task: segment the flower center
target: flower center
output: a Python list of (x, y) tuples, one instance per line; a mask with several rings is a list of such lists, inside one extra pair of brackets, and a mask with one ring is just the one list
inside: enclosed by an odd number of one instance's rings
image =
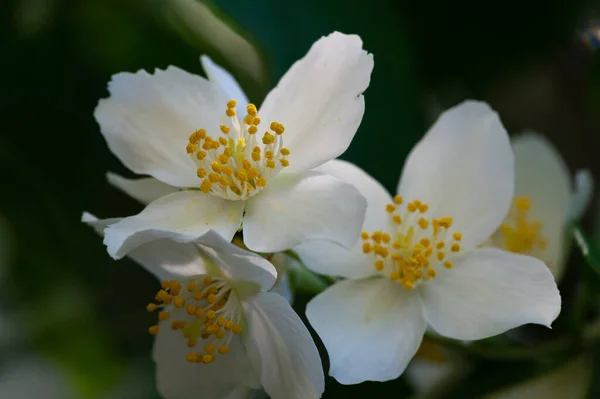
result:
[(498, 230), (492, 237), (492, 241), (493, 245), (511, 252), (531, 255), (537, 251), (546, 249), (547, 240), (541, 233), (542, 221), (530, 219), (531, 203), (531, 198), (520, 196), (514, 199), (508, 214)]
[(149, 312), (159, 310), (158, 314), (159, 324), (149, 327), (149, 332), (154, 335), (159, 332), (159, 325), (171, 320), (170, 328), (175, 331), (180, 331), (189, 348), (203, 348), (199, 351), (193, 349), (187, 356), (188, 362), (208, 364), (212, 363), (217, 355), (226, 355), (229, 351), (229, 344), (234, 334), (240, 334), (242, 330), (240, 323), (241, 318), (235, 298), (230, 298), (231, 288), (225, 279), (206, 275), (196, 277), (180, 282), (174, 280), (161, 282), (162, 288), (155, 297), (156, 303), (151, 303), (146, 307)]
[(201, 180), (200, 189), (205, 193), (210, 193), (231, 200), (244, 200), (255, 195), (264, 189), (269, 179), (279, 173), (282, 168), (289, 166), (289, 162), (286, 158), (290, 153), (289, 149), (283, 147), (282, 136), (285, 130), (283, 125), (277, 122), (271, 122), (269, 127), (270, 131), (266, 131), (260, 140), (256, 137), (261, 121), (257, 114), (257, 107), (253, 104), (249, 104), (246, 109), (247, 113), (241, 122), (236, 115), (237, 100), (230, 100), (227, 104), (225, 123), (220, 126), (220, 132), (217, 138), (207, 135), (206, 129), (199, 129), (190, 135), (186, 150), (197, 166), (197, 175)]
[(372, 233), (363, 231), (361, 235), (363, 242), (362, 248), (364, 253), (373, 258), (376, 270), (409, 290), (436, 277), (436, 269), (441, 265), (448, 269), (452, 268), (451, 258), (457, 255), (461, 251), (460, 242), (463, 235), (459, 232), (449, 233), (453, 222), (451, 217), (444, 217), (437, 219), (433, 219), (426, 216), (429, 206), (417, 200), (407, 203), (404, 207), (402, 197), (394, 196), (394, 203), (386, 204), (386, 210), (390, 218), (390, 232), (376, 231)]

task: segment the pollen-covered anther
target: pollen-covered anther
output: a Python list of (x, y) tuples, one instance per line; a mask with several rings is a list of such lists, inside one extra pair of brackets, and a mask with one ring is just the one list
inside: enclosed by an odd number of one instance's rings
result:
[(529, 197), (519, 196), (514, 199), (508, 214), (501, 226), (498, 232), (496, 232), (492, 238), (492, 242), (496, 246), (511, 252), (536, 256), (538, 252), (545, 249), (548, 241), (542, 232), (542, 224), (540, 220), (532, 218), (530, 214), (535, 206)]
[[(290, 162), (287, 158), (290, 154), (290, 150), (283, 147), (282, 136), (285, 129), (281, 123), (275, 122), (270, 123), (269, 127), (273, 133), (266, 131), (262, 137), (257, 137), (258, 126), (261, 122), (256, 106), (250, 103), (246, 108), (247, 115), (240, 120), (236, 114), (237, 101), (232, 100), (227, 103), (226, 115), (232, 119), (220, 125), (209, 135), (205, 129), (198, 129), (190, 135), (186, 147), (186, 151), (197, 166), (196, 173), (200, 181), (199, 187), (202, 192), (216, 195), (229, 200), (245, 200), (257, 194), (265, 188), (268, 180), (284, 168), (290, 166)], [(238, 172), (246, 169), (246, 174)]]
[[(362, 252), (367, 256), (372, 257), (375, 269), (410, 291), (420, 284), (434, 279), (439, 273), (440, 268), (452, 268), (452, 263), (449, 259), (462, 251), (459, 242), (462, 238), (462, 233), (449, 231), (454, 221), (451, 217), (432, 218), (426, 216), (429, 211), (429, 205), (418, 200), (408, 201), (405, 205), (402, 197), (396, 196), (391, 204), (386, 204), (385, 209), (391, 221), (389, 231), (375, 231), (371, 233), (365, 231), (361, 232), (362, 246)], [(441, 250), (448, 246), (449, 252)]]

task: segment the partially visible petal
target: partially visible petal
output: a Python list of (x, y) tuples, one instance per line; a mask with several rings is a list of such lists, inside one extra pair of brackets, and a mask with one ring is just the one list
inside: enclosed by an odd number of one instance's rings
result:
[(247, 336), (246, 346), (249, 358), (260, 377), (261, 384), (270, 397), (274, 399), (301, 399), (320, 398), (324, 390), (324, 378), (320, 356), (310, 334), (298, 316), (285, 299), (275, 293), (261, 293), (242, 302), (249, 330)]
[(143, 204), (147, 204), (159, 198), (174, 192), (178, 191), (178, 188), (171, 186), (151, 177), (136, 179), (128, 179), (113, 173), (108, 172), (106, 176), (109, 183)]
[(284, 253), (280, 252), (273, 255), (270, 260), (277, 271), (277, 281), (270, 291), (278, 294), (285, 298), (290, 304), (293, 304), (294, 296), (294, 292), (292, 288), (289, 273), (289, 271), (301, 266), (300, 262)]
[[(191, 243), (181, 243), (171, 239), (160, 239), (141, 245), (130, 252), (128, 256), (138, 263), (160, 280), (180, 280), (186, 278), (204, 274), (207, 272), (205, 260), (202, 257), (197, 246)], [(104, 229), (110, 225), (114, 224), (121, 220), (119, 218), (99, 220), (93, 215), (88, 213), (84, 213), (81, 221), (87, 224), (94, 228), (99, 235), (104, 236)]]
[(240, 225), (244, 205), (243, 201), (228, 201), (216, 196), (208, 195), (198, 191), (180, 191), (166, 196), (152, 202), (141, 212), (137, 215), (125, 218), (119, 222), (109, 226), (105, 231), (105, 237), (104, 242), (110, 255), (114, 258), (121, 258), (140, 245), (159, 239), (173, 237), (179, 240), (192, 239), (198, 237), (211, 229), (230, 241)]
[(246, 213), (243, 222), (245, 245), (253, 251), (262, 252), (276, 252), (292, 248), (304, 241), (312, 239), (328, 240), (347, 247), (353, 246), (358, 239), (364, 219), (366, 204), (364, 197), (351, 185), (331, 176), (312, 171), (299, 174), (280, 174), (269, 183), (263, 192), (247, 201)]
[(475, 250), (456, 261), (453, 268), (449, 270), (439, 270), (436, 278), (429, 283), (419, 287), (423, 301), (427, 320), (433, 329), (443, 336), (463, 340), (477, 340), (500, 334), (510, 329), (529, 323), (539, 324), (549, 327), (559, 314), (561, 307), (561, 299), (554, 278), (546, 266), (538, 259), (492, 248), (483, 248)]
[(594, 188), (594, 182), (590, 171), (586, 169), (578, 170), (575, 175), (575, 179), (574, 190), (569, 202), (568, 221), (579, 220), (587, 210), (593, 196)]
[(513, 196), (514, 176), (514, 158), (508, 135), (496, 113), (484, 102), (466, 101), (443, 113), (419, 143), (413, 149), (406, 160), (397, 192), (407, 201), (418, 200), (429, 205), (428, 215), (433, 218), (448, 217), (453, 218), (452, 231), (462, 232), (462, 247), (466, 250), (477, 246), (489, 238), (499, 226), (507, 213)]
[[(360, 278), (368, 276), (375, 272), (373, 265), (368, 263), (362, 251), (360, 240), (349, 250), (334, 243), (320, 240), (309, 240), (294, 248), (307, 267), (316, 272), (322, 274), (352, 278)], [(381, 184), (358, 167), (348, 162), (340, 160), (333, 160), (316, 169), (317, 171), (329, 174), (341, 180), (351, 184), (364, 196), (367, 202), (366, 216), (362, 229), (371, 232), (378, 230), (385, 229), (389, 222), (389, 215), (385, 210), (385, 204), (392, 202), (392, 198)]]
[(262, 120), (269, 122), (276, 121), (286, 126), (283, 138), (285, 146), (290, 149), (290, 171), (304, 171), (315, 167), (342, 154), (348, 147), (354, 136), (362, 119), (364, 111), (364, 99), (362, 94), (368, 86), (373, 65), (373, 56), (362, 49), (362, 42), (359, 36), (335, 32), (314, 43), (305, 57), (295, 63), (281, 79), (278, 84), (267, 96), (259, 111)]
[(219, 85), (226, 94), (229, 99), (235, 99), (237, 102), (237, 115), (243, 117), (246, 113), (246, 106), (248, 105), (249, 101), (239, 84), (231, 74), (223, 68), (214, 62), (211, 58), (206, 55), (202, 55), (200, 59), (204, 70), (209, 80)]
[(186, 152), (189, 135), (199, 128), (215, 129), (221, 124), (220, 119), (224, 114), (228, 99), (218, 85), (178, 68), (171, 66), (164, 70), (155, 70), (154, 75), (142, 70), (135, 73), (121, 73), (114, 75), (108, 86), (110, 97), (100, 100), (95, 110), (94, 115), (111, 151), (130, 169), (139, 175), (150, 175), (170, 185), (180, 187), (191, 187), (199, 185), (195, 165)]
[(435, 362), (427, 359), (422, 359), (415, 357), (408, 366), (404, 374), (411, 386), (419, 393), (424, 393), (436, 386), (443, 383), (456, 373), (456, 369), (459, 365), (454, 362), (450, 361)]
[(374, 278), (356, 281), (348, 280), (336, 283), (309, 302), (306, 311), (307, 318), (324, 343), (330, 358), (330, 367), (329, 374), (342, 384), (356, 384), (365, 381), (385, 381), (397, 378), (404, 370), (418, 349), (426, 328), (426, 324), (419, 297), (416, 293), (408, 291), (387, 279)]
[(229, 279), (234, 287), (238, 288), (238, 290), (251, 287), (240, 287), (240, 283), (256, 285), (259, 290), (267, 291), (274, 285), (277, 278), (277, 272), (274, 266), (267, 260), (261, 256), (245, 250), (235, 245), (224, 239), (214, 231), (210, 230), (197, 240), (198, 246), (203, 252), (219, 269), (219, 273)]
[(564, 254), (564, 231), (571, 194), (571, 178), (567, 166), (558, 152), (547, 139), (536, 133), (529, 132), (513, 138), (513, 147), (515, 155), (515, 197), (522, 196), (531, 198), (531, 206), (528, 216), (531, 220), (537, 220), (541, 222), (541, 234), (546, 241), (545, 249), (541, 249), (534, 254), (546, 263), (557, 277), (562, 266)]
[(229, 354), (222, 356), (217, 356), (214, 362), (209, 364), (190, 363), (186, 359), (187, 354), (192, 351), (187, 345), (181, 331), (173, 331), (167, 324), (160, 328), (155, 341), (153, 352), (153, 358), (156, 364), (156, 377), (157, 389), (165, 399), (196, 399), (200, 397), (210, 399), (225, 398), (240, 389), (259, 387), (259, 382), (255, 371), (247, 358), (244, 348), (237, 337), (233, 338), (229, 345)]
[(591, 381), (593, 369), (593, 360), (585, 355), (571, 360), (548, 373), (516, 385), (501, 390), (485, 396), (483, 399), (529, 399), (533, 398), (554, 399), (583, 399), (588, 397)]

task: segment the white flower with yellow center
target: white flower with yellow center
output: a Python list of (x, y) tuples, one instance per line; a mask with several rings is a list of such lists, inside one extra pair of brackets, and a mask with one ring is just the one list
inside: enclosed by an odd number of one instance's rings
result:
[[(190, 243), (162, 239), (139, 246), (128, 255), (161, 280), (161, 288), (147, 307), (148, 311), (157, 313), (158, 323), (148, 329), (156, 337), (153, 356), (155, 361), (158, 390), (167, 399), (243, 397), (262, 387), (273, 399), (286, 398), (307, 399), (320, 397), (324, 390), (324, 380), (320, 357), (309, 332), (285, 299), (276, 293), (267, 292), (276, 282), (276, 269), (266, 259), (227, 242), (216, 233), (210, 230)], [(83, 221), (91, 225), (101, 234), (107, 224), (118, 220), (98, 220), (90, 214), (84, 214)], [(170, 237), (183, 240), (187, 237)]]
[(210, 81), (174, 67), (156, 71), (153, 75), (144, 72), (115, 74), (109, 84), (110, 97), (99, 102), (95, 116), (111, 151), (135, 173), (149, 175), (156, 179), (130, 183), (147, 192), (143, 199), (159, 193), (167, 194), (151, 203), (140, 213), (109, 226), (105, 233), (105, 243), (111, 256), (119, 258), (138, 246), (166, 232), (193, 237), (212, 229), (228, 240), (243, 226), (245, 246), (257, 252), (274, 252), (290, 248), (307, 239), (328, 239), (345, 246), (352, 246), (357, 240), (366, 205), (364, 199), (351, 185), (312, 169), (342, 154), (350, 144), (364, 113), (363, 91), (367, 88), (373, 66), (373, 56), (364, 51), (359, 37), (336, 32), (317, 41), (304, 58), (295, 63), (268, 95), (259, 109), (250, 103), (233, 77), (206, 57), (201, 58)]
[(315, 297), (307, 306), (307, 317), (323, 341), (329, 353), (331, 364), (329, 373), (341, 383), (351, 384), (369, 380), (382, 381), (398, 378), (418, 349), (427, 325), (443, 336), (463, 340), (474, 340), (489, 337), (526, 323), (536, 323), (549, 326), (560, 312), (560, 296), (553, 278), (547, 267), (537, 259), (493, 248), (477, 248), (496, 231), (506, 215), (513, 196), (514, 160), (508, 137), (496, 113), (483, 103), (468, 101), (444, 113), (412, 151), (406, 161), (396, 196), (392, 198), (379, 183), (355, 166), (341, 161), (333, 161), (323, 166), (322, 170), (355, 185), (367, 199), (368, 205), (362, 240), (351, 251), (324, 241), (306, 242), (296, 248), (306, 265), (319, 273), (347, 277)]
[(498, 230), (486, 244), (513, 252), (533, 256), (543, 261), (551, 270), (557, 281), (562, 277), (571, 238), (566, 231), (569, 222), (577, 220), (586, 209), (591, 197), (593, 189), (592, 178), (587, 170), (581, 170), (576, 173), (574, 182), (566, 165), (558, 152), (543, 136), (528, 131), (512, 139), (512, 145), (515, 155), (515, 194), (510, 211)]

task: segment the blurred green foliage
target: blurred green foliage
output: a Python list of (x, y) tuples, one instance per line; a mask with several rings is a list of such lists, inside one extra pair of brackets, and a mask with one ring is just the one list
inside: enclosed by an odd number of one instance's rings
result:
[[(366, 115), (350, 150), (342, 157), (362, 167), (394, 191), (404, 159), (439, 110), (466, 97), (483, 97), (497, 82), (517, 75), (534, 62), (551, 62), (559, 50), (571, 46), (576, 23), (585, 5), (583, 1), (509, 1), (490, 3), (467, 0), (456, 1), (402, 2), (391, 0), (307, 0), (302, 2), (219, 0), (210, 3), (197, 0), (152, 1), (148, 0), (11, 0), (0, 4), (0, 35), (2, 90), (0, 97), (0, 181), (2, 185), (0, 212), (6, 217), (15, 251), (2, 283), (10, 312), (19, 313), (19, 343), (1, 358), (0, 366), (9, 364), (19, 345), (37, 349), (69, 371), (81, 398), (96, 397), (119, 385), (132, 361), (140, 362), (152, 387), (151, 337), (146, 334), (151, 318), (144, 310), (147, 300), (154, 296), (156, 281), (130, 260), (114, 262), (106, 255), (100, 238), (78, 221), (84, 208), (102, 217), (131, 215), (142, 207), (106, 184), (105, 171), (129, 173), (108, 150), (91, 113), (99, 98), (107, 96), (106, 84), (113, 73), (176, 66), (202, 75), (198, 57), (204, 52), (231, 71), (257, 104), (291, 64), (304, 55), (314, 40), (334, 30), (361, 35), (366, 49), (375, 54), (375, 68), (366, 97)], [(466, 398), (528, 374), (533, 364), (527, 362), (483, 364), (477, 370), (489, 370), (484, 379), (479, 373), (448, 396)], [(366, 383), (359, 386), (340, 386), (331, 378), (327, 380), (326, 398), (391, 394), (399, 398), (411, 394), (404, 379), (386, 383)], [(295, 307), (301, 314), (308, 296), (300, 295)], [(595, 92), (597, 97), (598, 74), (594, 74)]]

